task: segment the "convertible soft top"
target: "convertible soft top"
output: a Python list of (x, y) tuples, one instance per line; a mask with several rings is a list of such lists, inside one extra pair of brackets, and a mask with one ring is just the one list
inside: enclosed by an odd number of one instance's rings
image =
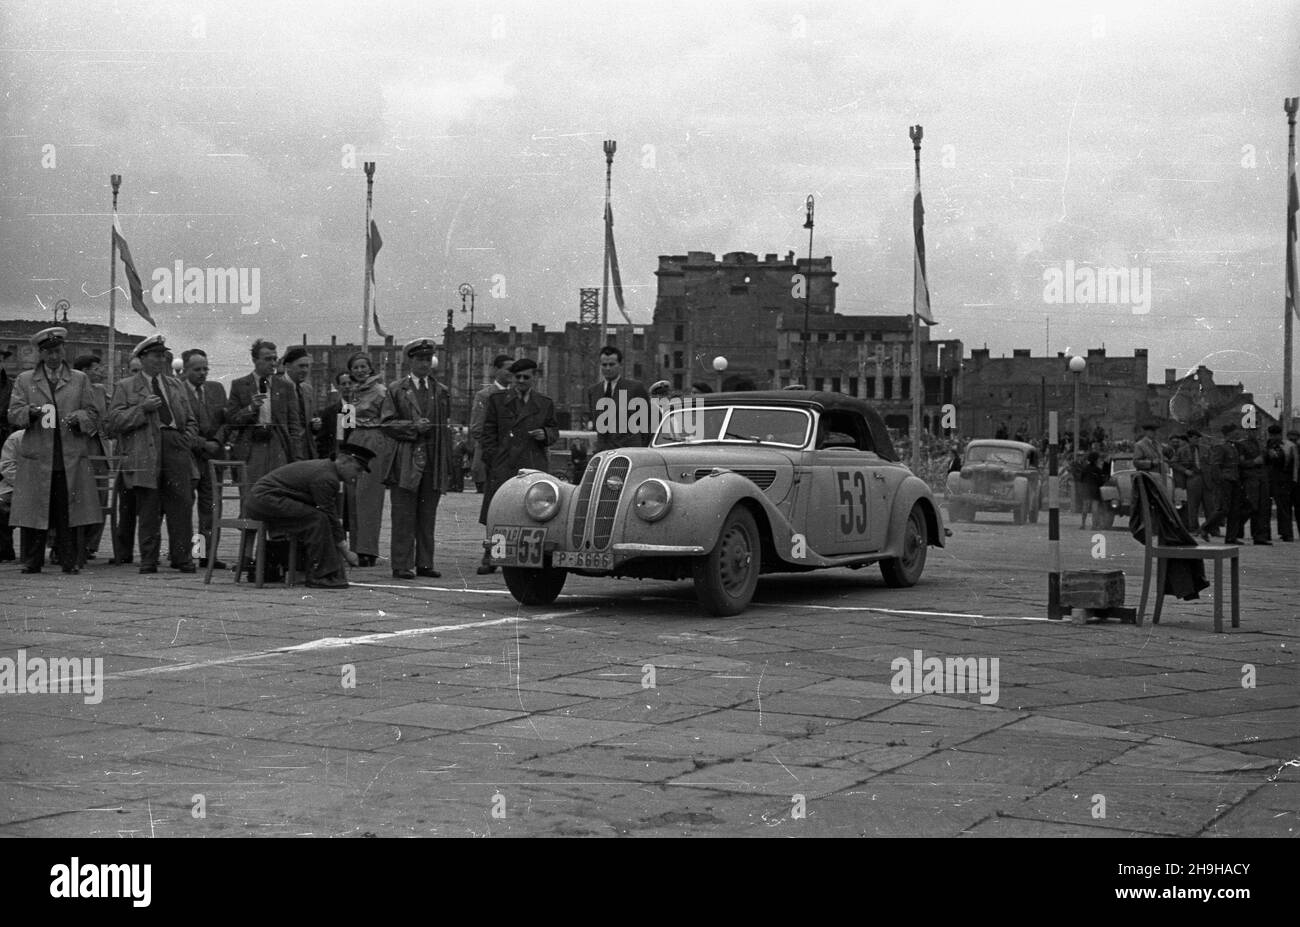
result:
[(792, 390), (766, 390), (717, 393), (697, 395), (690, 398), (707, 406), (744, 404), (785, 406), (816, 409), (821, 412), (847, 412), (862, 416), (866, 423), (877, 454), (883, 459), (891, 461), (899, 460), (882, 417), (871, 405), (864, 401), (841, 393)]

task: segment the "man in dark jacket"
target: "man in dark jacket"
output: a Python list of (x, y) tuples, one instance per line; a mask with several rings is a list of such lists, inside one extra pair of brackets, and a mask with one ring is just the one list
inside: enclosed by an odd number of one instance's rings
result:
[[(191, 450), (198, 473), (194, 480), (194, 487), (197, 504), (199, 533), (205, 538), (200, 566), (207, 566), (208, 547), (211, 542), (213, 489), (209, 461), (226, 459), (225, 434), (225, 413), (227, 398), (223, 386), (218, 382), (208, 380), (209, 368), (208, 357), (202, 349), (192, 348), (181, 353), (183, 367), (181, 381), (198, 424), (198, 435)], [(224, 564), (218, 561), (214, 568), (225, 569)]]
[(276, 375), (277, 348), (273, 342), (258, 340), (252, 346), (253, 372), (232, 382), (226, 412), (233, 459), (247, 461), (247, 481), (250, 486), (270, 471), (300, 458), (304, 425), (293, 386), (284, 377)]
[(1293, 466), (1294, 445), (1283, 439), (1281, 425), (1269, 425), (1264, 457), (1269, 493), (1276, 505), (1278, 514), (1277, 521), (1279, 538), (1286, 543), (1294, 539), (1292, 521), (1291, 500), (1293, 489), (1291, 474)]
[(306, 585), (313, 588), (341, 589), (349, 586), (343, 561), (355, 567), (359, 558), (348, 549), (346, 533), (337, 510), (340, 486), (344, 483), (354, 485), (361, 472), (367, 471), (375, 453), (366, 447), (344, 443), (339, 445), (335, 460), (319, 459), (300, 461), (283, 466), (262, 477), (248, 492), (246, 506), (249, 517), (265, 521), (270, 534), (287, 534), (292, 542), (302, 543), (306, 553)]
[[(537, 363), (529, 358), (521, 358), (509, 367), (515, 381), (514, 389), (491, 394), (488, 399), (483, 429), (483, 457), (488, 469), (488, 477), (479, 518), (480, 524), (487, 525), (487, 517), (492, 498), (497, 488), (523, 468), (549, 471), (547, 447), (558, 440), (559, 430), (553, 401), (535, 390), (533, 384)], [(485, 540), (483, 564), (477, 569), (480, 574), (493, 572), (496, 568), (487, 560), (490, 552), (489, 542)]]
[(642, 447), (648, 445), (652, 433), (649, 395), (643, 383), (623, 376), (623, 354), (616, 346), (602, 347), (599, 357), (601, 381), (587, 388), (587, 400), (593, 427), (597, 433), (594, 452), (599, 452), (625, 447)]

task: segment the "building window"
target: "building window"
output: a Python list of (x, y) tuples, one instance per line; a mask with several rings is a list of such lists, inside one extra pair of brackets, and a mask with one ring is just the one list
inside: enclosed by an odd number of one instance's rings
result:
[(887, 377), (883, 379), (883, 400), (893, 400), (893, 377)]
[(840, 377), (831, 378), (831, 391), (837, 393), (841, 392), (842, 381)]
[(907, 399), (911, 398), (911, 378), (905, 376), (900, 378), (901, 380), (901, 399)]
[(685, 325), (676, 325), (674, 328), (674, 333), (673, 340), (677, 342), (685, 342)]
[(827, 342), (829, 339), (829, 334), (824, 332), (818, 333), (817, 340), (819, 342)]
[(853, 335), (853, 342), (863, 342), (865, 339), (865, 332), (854, 332)]
[(683, 351), (673, 351), (673, 362), (672, 367), (681, 369), (680, 368), (684, 367), (683, 356)]
[(859, 389), (859, 379), (855, 377), (849, 377), (849, 389), (848, 391), (850, 395), (857, 396)]
[(825, 382), (824, 378), (818, 377), (813, 379), (813, 387), (815, 391), (823, 391)]
[(876, 399), (876, 381), (873, 377), (866, 380), (866, 399)]
[(640, 350), (644, 349), (645, 338), (644, 334), (633, 334), (632, 344), (633, 350)]
[(638, 363), (633, 365), (633, 377), (640, 379), (643, 375), (643, 369), (642, 364)]
[(783, 369), (789, 369), (791, 366), (791, 362), (789, 358), (782, 358), (780, 361), (780, 367)]
[(663, 357), (663, 367), (667, 368), (671, 367), (671, 357), (666, 353)]
[(683, 387), (683, 375), (679, 373), (673, 375), (673, 388), (680, 391)]
[(879, 332), (871, 332), (871, 341), (876, 342), (883, 341), (883, 334)]
[(847, 341), (847, 333), (843, 332), (836, 332), (834, 341), (841, 342)]

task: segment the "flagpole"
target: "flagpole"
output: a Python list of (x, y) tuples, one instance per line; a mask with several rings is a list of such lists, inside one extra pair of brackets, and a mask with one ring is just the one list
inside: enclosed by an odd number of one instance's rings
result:
[(111, 391), (118, 378), (115, 337), (116, 264), (117, 257), (116, 239), (114, 235), (117, 219), (117, 203), (119, 190), (121, 183), (121, 175), (114, 174), (110, 176), (112, 191), (112, 224), (110, 228), (110, 305), (107, 356), (108, 364), (108, 387)]
[(364, 162), (364, 169), (367, 180), (365, 226), (365, 243), (366, 247), (365, 270), (365, 277), (363, 295), (363, 322), (362, 351), (368, 353), (369, 325), (372, 265), (370, 234), (371, 215), (373, 196), (373, 180), (376, 167), (375, 162)]
[[(918, 261), (916, 237), (914, 232), (914, 258), (913, 267), (914, 273), (912, 327), (912, 462), (912, 470), (915, 475), (920, 475), (921, 422), (921, 401), (923, 386), (921, 375), (920, 340), (920, 322), (917, 310), (917, 289)], [(923, 130), (920, 125), (909, 127), (909, 136), (913, 142), (915, 170), (915, 188), (918, 195), (920, 190), (920, 152)]]
[[(1289, 305), (1284, 291), (1284, 341), (1282, 425), (1284, 433), (1292, 427), (1293, 349), (1293, 313), (1297, 311), (1294, 303)], [(1288, 264), (1293, 258), (1291, 251), (1292, 220), (1290, 212), (1291, 183), (1295, 173), (1295, 132), (1297, 109), (1300, 98), (1293, 97), (1284, 99), (1284, 110), (1287, 115), (1288, 124), (1287, 199), (1288, 204), (1287, 227), (1285, 237), (1286, 253), (1283, 262)], [(1296, 269), (1290, 269), (1292, 274), (1297, 273)], [(1291, 294), (1293, 301), (1297, 294)]]
[(604, 347), (607, 341), (610, 264), (609, 244), (611, 235), (610, 221), (611, 217), (611, 190), (612, 162), (617, 146), (615, 140), (604, 140), (603, 147), (607, 162), (605, 192), (605, 210), (604, 214), (605, 228), (601, 318), (601, 329), (597, 351)]

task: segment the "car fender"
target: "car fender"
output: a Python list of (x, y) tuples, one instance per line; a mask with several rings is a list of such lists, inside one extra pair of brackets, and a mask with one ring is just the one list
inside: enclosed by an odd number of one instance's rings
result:
[[(547, 526), (567, 524), (569, 512), (577, 487), (542, 471), (534, 470), (522, 470), (515, 476), (502, 483), (495, 491), (489, 508), (486, 523), (490, 529), (498, 524)], [(556, 515), (545, 522), (534, 522), (524, 511), (524, 496), (530, 486), (539, 481), (547, 481), (557, 485), (560, 502)]]
[[(742, 503), (758, 508), (765, 516), (770, 529), (770, 537), (779, 551), (792, 549), (791, 540), (795, 532), (786, 516), (752, 481), (736, 473), (720, 471), (691, 483), (671, 483), (674, 498), (671, 513), (664, 521), (671, 521), (673, 543), (686, 543), (688, 538), (710, 552), (717, 544), (725, 518), (735, 505)], [(643, 527), (653, 530), (663, 523), (641, 523), (629, 505), (625, 523), (625, 535), (633, 540)]]
[(919, 502), (927, 520), (928, 545), (938, 547), (944, 547), (946, 533), (939, 507), (934, 503), (928, 485), (916, 476), (908, 476), (900, 486), (893, 502), (884, 551), (895, 556), (899, 555), (907, 523), (912, 507)]

